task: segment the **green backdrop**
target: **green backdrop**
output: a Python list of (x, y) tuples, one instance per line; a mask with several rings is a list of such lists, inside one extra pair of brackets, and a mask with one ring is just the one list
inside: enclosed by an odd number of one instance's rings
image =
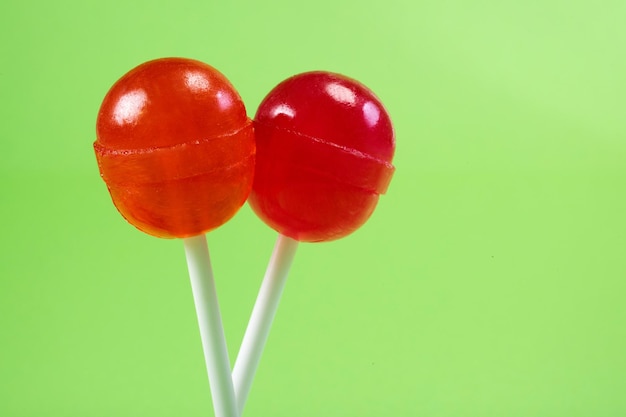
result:
[[(0, 416), (211, 416), (211, 402), (181, 241), (152, 239), (127, 224), (116, 211), (99, 176), (92, 148), (98, 106), (110, 86), (125, 72), (144, 61), (167, 55), (202, 59), (226, 74), (238, 89), (252, 116), (264, 95), (282, 79), (302, 71), (321, 69), (343, 73), (362, 81), (380, 95), (394, 120), (397, 136), (396, 176), (369, 223), (343, 241), (300, 246), (245, 413), (249, 416), (617, 417), (626, 414), (626, 219), (626, 1), (483, 1), (442, 0), (232, 2), (222, 1), (86, 1), (24, 2), (10, 0), (0, 3), (0, 115)], [(276, 235), (245, 206), (234, 219), (208, 236), (231, 358), (235, 356)]]

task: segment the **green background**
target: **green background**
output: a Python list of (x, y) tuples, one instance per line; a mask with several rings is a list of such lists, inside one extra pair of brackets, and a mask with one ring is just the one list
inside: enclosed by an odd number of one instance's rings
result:
[[(246, 410), (247, 416), (546, 416), (626, 416), (626, 196), (626, 1), (497, 1), (431, 0), (263, 2), (191, 1), (21, 2), (11, 0), (0, 3), (0, 97), (0, 416), (209, 416), (211, 402), (181, 241), (154, 239), (130, 227), (117, 213), (98, 174), (93, 148), (97, 110), (108, 88), (128, 70), (144, 61), (165, 56), (182, 56), (206, 61), (231, 78), (252, 116), (262, 98), (276, 83), (298, 72), (324, 68), (360, 79), (380, 96), (394, 120), (397, 137), (396, 176), (369, 223), (350, 237), (327, 244), (301, 244)], [(235, 356), (276, 235), (246, 206), (233, 220), (208, 236), (231, 358)]]

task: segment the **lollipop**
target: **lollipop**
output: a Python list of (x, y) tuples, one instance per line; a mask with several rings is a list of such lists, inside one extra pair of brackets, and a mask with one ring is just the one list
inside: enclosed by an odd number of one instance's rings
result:
[(376, 96), (362, 84), (341, 75), (322, 72), (311, 72), (292, 77), (278, 85), (265, 99), (258, 109), (255, 119), (258, 154), (255, 183), (250, 198), (250, 204), (259, 217), (278, 232), (299, 241), (313, 242), (338, 239), (358, 229), (371, 215), (381, 194), (386, 191), (394, 169), (390, 162), (394, 152), (394, 134), (389, 116)]
[(97, 139), (94, 146), (101, 175), (106, 183), (115, 206), (128, 222), (146, 233), (162, 238), (183, 238), (216, 415), (220, 417), (237, 417), (230, 368), (208, 251), (204, 233), (218, 227), (232, 217), (244, 203), (251, 189), (254, 166), (255, 147), (252, 126), (240, 97), (228, 80), (213, 67), (197, 61), (179, 58), (167, 58), (147, 62), (133, 69), (114, 84), (104, 99), (97, 118)]
[(231, 218), (244, 203), (250, 191), (254, 162), (254, 142), (252, 126), (239, 95), (223, 75), (208, 65), (188, 59), (170, 58), (151, 61), (138, 66), (122, 77), (110, 90), (103, 101), (97, 120), (97, 139), (94, 145), (101, 175), (107, 185), (114, 203), (122, 215), (138, 229), (158, 237), (191, 237), (212, 230)]
[(279, 236), (233, 370), (233, 378), (240, 412), (243, 407), (275, 313), (298, 242), (317, 242), (335, 240), (352, 233), (365, 223), (374, 211), (380, 195), (386, 191), (394, 171), (391, 161), (395, 150), (395, 137), (390, 119), (380, 100), (364, 85), (348, 77), (327, 72), (310, 72), (291, 77), (274, 88), (262, 102), (255, 117), (255, 133), (257, 148), (255, 177), (249, 202), (256, 214), (267, 224), (278, 232)]

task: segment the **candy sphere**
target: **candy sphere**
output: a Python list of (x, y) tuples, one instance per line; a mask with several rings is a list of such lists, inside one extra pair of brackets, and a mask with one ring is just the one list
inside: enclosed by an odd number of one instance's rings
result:
[(386, 191), (394, 171), (391, 163), (395, 149), (394, 131), (388, 113), (378, 98), (363, 84), (342, 75), (326, 72), (308, 72), (291, 77), (274, 88), (261, 103), (254, 120), (257, 151), (255, 178), (249, 202), (256, 214), (266, 223), (280, 233), (300, 241), (314, 242), (334, 240), (352, 233), (365, 223), (375, 209), (379, 196)]
[(165, 58), (146, 62), (133, 69), (116, 82), (104, 98), (97, 119), (97, 139), (94, 144), (99, 169), (117, 209), (132, 225), (149, 234), (165, 238), (180, 238), (198, 235), (216, 228), (232, 217), (244, 203), (250, 192), (254, 170), (255, 148), (252, 121), (248, 118), (241, 98), (225, 76), (212, 67), (199, 61), (181, 58)]

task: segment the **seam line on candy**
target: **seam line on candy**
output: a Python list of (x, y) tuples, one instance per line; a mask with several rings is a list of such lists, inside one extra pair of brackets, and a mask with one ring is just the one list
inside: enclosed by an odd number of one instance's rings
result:
[(304, 137), (314, 142), (330, 146), (337, 149), (341, 150), (341, 151), (355, 156), (362, 159), (368, 159), (376, 162), (386, 166), (388, 169), (395, 170), (394, 164), (384, 160), (365, 153), (356, 149), (351, 148), (318, 138), (295, 131), (287, 128), (281, 127), (275, 127), (268, 124), (262, 122), (254, 121), (254, 122), (269, 128), (274, 129), (281, 130), (300, 136)]
[(198, 139), (186, 142), (168, 146), (153, 147), (137, 149), (112, 149), (104, 146), (98, 143), (97, 139), (93, 145), (95, 149), (103, 154), (112, 155), (139, 155), (153, 152), (157, 150), (174, 149), (190, 146), (198, 146), (213, 141), (237, 135), (252, 125), (252, 120), (247, 118), (247, 123), (241, 128), (226, 134), (215, 136), (208, 138)]

